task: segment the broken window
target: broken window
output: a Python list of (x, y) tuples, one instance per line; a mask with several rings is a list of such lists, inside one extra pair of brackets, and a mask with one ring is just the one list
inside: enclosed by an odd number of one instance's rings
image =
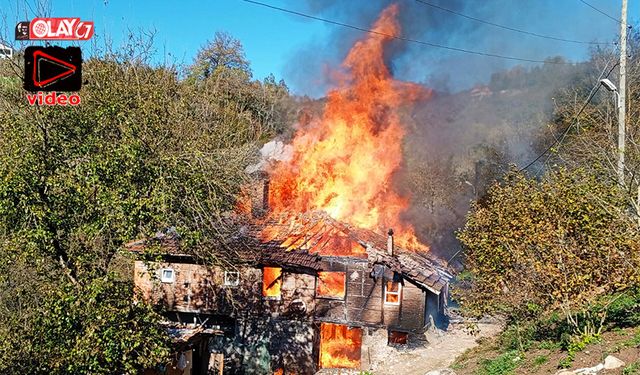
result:
[(395, 344), (396, 345), (406, 345), (408, 340), (408, 334), (407, 332), (395, 331), (389, 331), (388, 336), (388, 344), (391, 345)]
[(281, 294), (282, 277), (282, 272), (281, 268), (277, 267), (264, 267), (263, 272), (263, 278), (262, 295), (266, 298), (279, 299)]
[(224, 285), (227, 286), (238, 286), (240, 282), (240, 277), (239, 272), (235, 271), (225, 271), (224, 276)]
[(360, 368), (362, 336), (362, 329), (355, 327), (349, 327), (345, 325), (326, 323), (321, 323), (320, 328), (320, 343), (319, 368), (351, 368), (356, 369)]
[(387, 281), (385, 285), (384, 296), (384, 303), (392, 305), (399, 305), (400, 303), (401, 290), (402, 286), (401, 286), (400, 282), (391, 281)]
[(333, 298), (340, 299), (344, 299), (345, 295), (345, 282), (346, 276), (344, 272), (318, 272), (318, 280), (316, 292), (318, 297)]

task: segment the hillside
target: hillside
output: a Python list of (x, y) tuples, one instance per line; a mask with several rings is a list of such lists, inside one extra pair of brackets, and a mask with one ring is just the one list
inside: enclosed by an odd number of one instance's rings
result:
[(457, 375), (464, 375), (553, 374), (593, 367), (603, 362), (607, 356), (611, 355), (625, 363), (616, 369), (602, 369), (596, 373), (601, 374), (621, 374), (625, 375), (640, 374), (640, 328), (636, 327), (615, 330), (604, 333), (598, 341), (587, 345), (580, 351), (575, 353), (575, 358), (565, 371), (561, 368), (567, 365), (567, 352), (562, 350), (557, 343), (547, 341), (532, 343), (526, 352), (522, 353), (515, 351), (505, 351), (501, 347), (499, 338), (479, 339), (480, 345), (467, 351), (456, 359), (455, 363), (451, 367)]

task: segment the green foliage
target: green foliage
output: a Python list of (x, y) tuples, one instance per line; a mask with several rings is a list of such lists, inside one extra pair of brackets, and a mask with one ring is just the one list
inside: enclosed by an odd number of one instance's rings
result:
[(495, 358), (490, 360), (489, 359), (483, 360), (482, 365), (476, 375), (505, 375), (514, 373), (514, 371), (518, 366), (521, 360), (520, 351), (514, 350), (502, 354)]
[(518, 350), (523, 352), (529, 349), (533, 343), (536, 331), (535, 325), (531, 324), (526, 324), (526, 322), (519, 322), (508, 325), (500, 335), (499, 339), (499, 343), (502, 348), (509, 350)]
[(622, 373), (624, 375), (636, 375), (640, 374), (640, 361), (637, 361), (630, 364), (623, 368)]
[(533, 359), (533, 365), (538, 367), (548, 362), (549, 360), (548, 356), (544, 355), (540, 355)]
[(47, 297), (42, 307), (42, 314), (36, 320), (36, 330), (26, 337), (31, 344), (32, 355), (38, 358), (37, 362), (25, 357), (25, 369), (33, 362), (38, 363), (37, 371), (52, 374), (111, 374), (115, 373), (134, 374), (145, 368), (151, 368), (165, 360), (169, 354), (168, 339), (162, 329), (158, 324), (160, 317), (144, 304), (134, 302), (132, 284), (117, 282), (105, 276), (79, 288), (70, 284)]
[(596, 343), (600, 341), (601, 339), (600, 335), (595, 334), (587, 334), (579, 336), (569, 336), (565, 338), (564, 345), (567, 352), (566, 357), (561, 360), (558, 366), (561, 368), (567, 368), (571, 367), (575, 358), (576, 354), (584, 350), (588, 345)]
[[(608, 325), (619, 328), (624, 327), (631, 327), (640, 326), (640, 289), (635, 288), (633, 289), (614, 297), (612, 302), (607, 307), (607, 319)], [(606, 301), (600, 301), (597, 306), (602, 309)]]
[(559, 349), (563, 346), (560, 342), (551, 340), (546, 340), (542, 341), (537, 344), (537, 348), (547, 350), (555, 350)]
[(466, 269), (474, 276), (470, 282), (462, 282), (455, 292), (466, 311), (476, 314), (502, 312), (516, 320), (561, 310), (577, 330), (578, 322), (571, 315), (604, 294), (630, 288), (638, 282), (638, 232), (632, 219), (626, 214), (624, 199), (614, 184), (581, 170), (559, 170), (550, 174), (540, 181), (529, 179), (517, 172), (508, 173), (502, 184), (494, 186), (481, 204), (475, 204), (459, 237), (465, 248)]
[(124, 243), (174, 225), (183, 236), (187, 251), (213, 262), (224, 262), (206, 251), (214, 246), (224, 249), (223, 239), (233, 230), (227, 213), (235, 207), (239, 189), (246, 181), (245, 168), (254, 161), (260, 142), (285, 131), (290, 121), (290, 100), (287, 86), (271, 77), (262, 82), (253, 80), (239, 43), (226, 35), (223, 45), (234, 47), (219, 52), (220, 44), (209, 46), (223, 55), (201, 54), (190, 72), (206, 62), (218, 64), (207, 73), (192, 80), (172, 66), (152, 66), (149, 62), (151, 44), (134, 38), (117, 53), (106, 51), (84, 62), (82, 104), (76, 107), (28, 106), (21, 86), (11, 83), (21, 74), (19, 64), (11, 60), (0, 60), (0, 77), (10, 77), (0, 82), (0, 240), (3, 250), (0, 254), (0, 362), (0, 373), (39, 373), (68, 374), (135, 373), (163, 362), (168, 353), (164, 332), (157, 327), (158, 316), (141, 302), (134, 303), (131, 284), (113, 275)]

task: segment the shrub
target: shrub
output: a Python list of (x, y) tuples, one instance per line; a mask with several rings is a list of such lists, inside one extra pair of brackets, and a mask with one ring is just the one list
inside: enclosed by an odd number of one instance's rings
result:
[(518, 363), (521, 359), (520, 352), (516, 350), (511, 350), (513, 351), (506, 352), (491, 360), (485, 360), (483, 361), (481, 370), (479, 372), (480, 375), (502, 375), (511, 374), (518, 367)]

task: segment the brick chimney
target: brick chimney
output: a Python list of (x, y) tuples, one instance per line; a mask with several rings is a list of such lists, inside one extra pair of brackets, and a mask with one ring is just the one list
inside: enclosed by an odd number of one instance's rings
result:
[(388, 231), (387, 246), (387, 254), (393, 256), (394, 254), (394, 241), (393, 236), (394, 232), (393, 229), (389, 229)]
[(250, 194), (251, 202), (251, 213), (252, 217), (257, 218), (263, 217), (268, 212), (269, 206), (269, 178), (267, 173), (263, 171), (259, 171), (252, 175), (253, 181), (251, 184)]

